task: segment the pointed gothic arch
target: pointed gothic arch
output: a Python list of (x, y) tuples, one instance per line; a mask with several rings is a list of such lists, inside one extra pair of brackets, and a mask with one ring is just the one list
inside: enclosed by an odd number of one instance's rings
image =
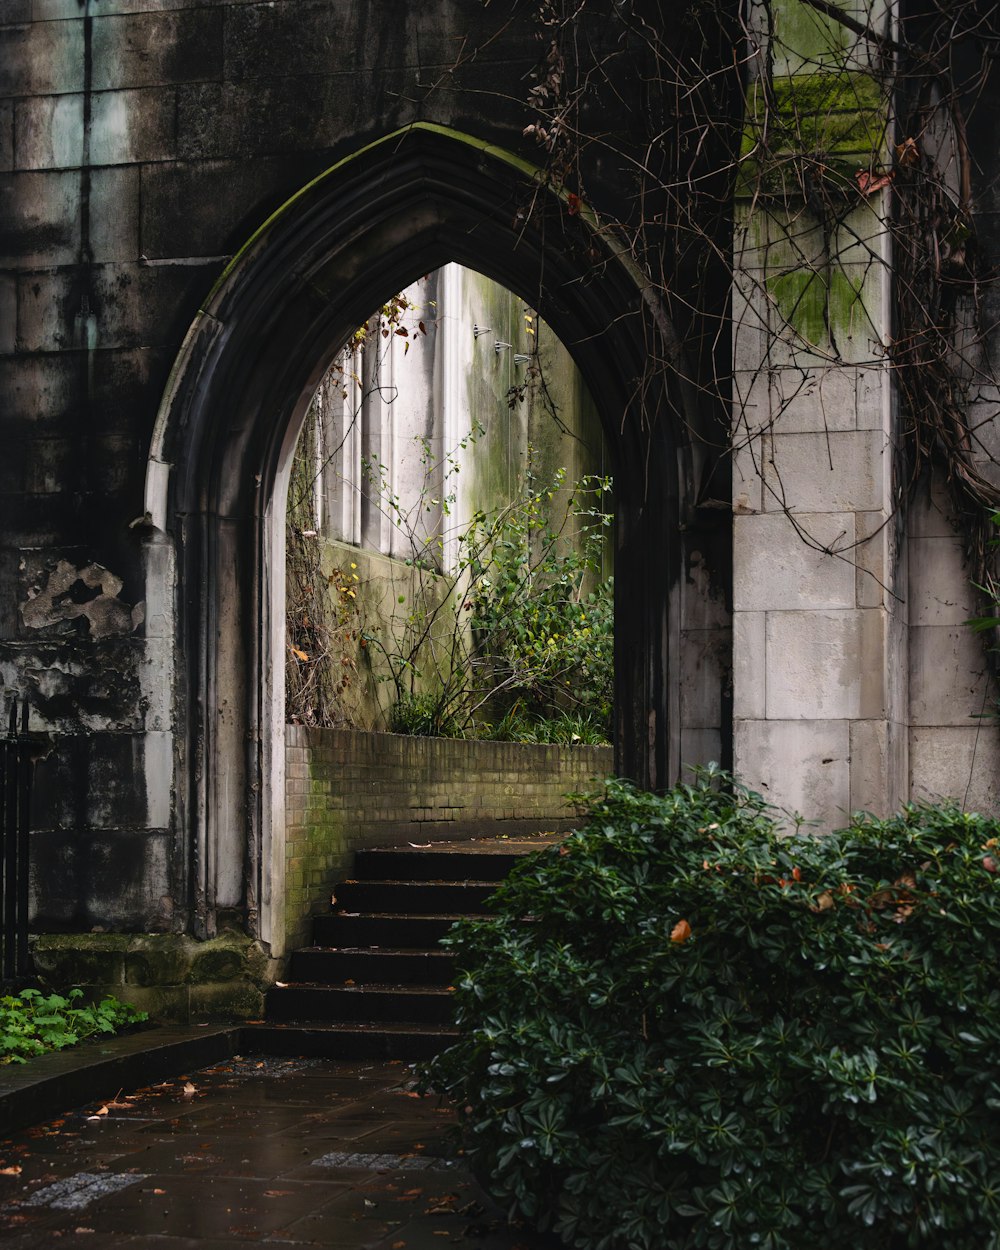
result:
[(278, 914), (283, 876), (283, 655), (274, 651), (283, 615), (284, 506), (288, 464), (310, 398), (330, 359), (373, 308), (421, 274), (454, 260), (503, 284), (537, 308), (575, 358), (601, 415), (616, 480), (616, 771), (652, 788), (671, 783), (679, 770), (678, 585), (681, 570), (677, 532), (692, 501), (695, 464), (684, 432), (692, 426), (693, 406), (675, 371), (647, 368), (649, 359), (672, 360), (677, 349), (671, 328), (616, 235), (522, 160), (463, 134), (427, 124), (386, 135), (309, 183), (261, 226), (223, 273), (188, 332), (159, 412), (147, 471), (147, 507), (151, 521), (147, 597), (177, 623), (172, 658), (179, 696), (175, 781), (182, 889), (189, 899), (195, 933), (211, 934), (221, 912), (235, 911), (255, 936), (280, 946)]

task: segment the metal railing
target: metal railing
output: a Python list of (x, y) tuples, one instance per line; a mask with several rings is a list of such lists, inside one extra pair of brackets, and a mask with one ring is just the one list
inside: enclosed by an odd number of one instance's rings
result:
[(2, 977), (5, 982), (26, 977), (30, 972), (28, 946), (29, 873), (29, 831), (31, 791), (34, 766), (34, 746), (28, 730), (29, 707), (27, 701), (19, 702), (15, 698), (8, 711), (6, 737), (0, 739), (0, 863), (2, 867), (2, 890), (0, 894), (0, 936), (2, 940)]

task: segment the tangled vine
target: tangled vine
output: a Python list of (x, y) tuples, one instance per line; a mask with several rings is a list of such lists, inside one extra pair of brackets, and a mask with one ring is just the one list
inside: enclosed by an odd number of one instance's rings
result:
[[(979, 168), (970, 130), (999, 94), (1000, 9), (995, 0), (909, 0), (898, 8), (868, 4), (865, 20), (832, 0), (801, 0), (826, 43), (813, 60), (799, 53), (773, 0), (690, 0), (679, 9), (663, 0), (535, 0), (529, 9), (540, 51), (534, 81), (527, 93), (525, 136), (534, 141), (551, 184), (562, 189), (569, 214), (586, 200), (584, 154), (617, 164), (629, 193), (603, 220), (621, 233), (679, 334), (673, 350), (651, 337), (648, 374), (669, 369), (689, 384), (685, 416), (708, 461), (700, 502), (720, 506), (728, 492), (716, 483), (732, 454), (762, 459), (761, 440), (796, 402), (811, 397), (822, 406), (823, 377), (845, 366), (892, 370), (899, 409), (893, 503), (898, 529), (917, 484), (934, 474), (946, 483), (973, 580), (992, 613), (1000, 596), (995, 520), (1000, 504), (1000, 441), (992, 429), (1000, 406), (1000, 373), (994, 327), (997, 260), (978, 236), (980, 217), (997, 188)], [(770, 462), (765, 488), (805, 542), (830, 555), (851, 560), (856, 542), (829, 543), (810, 532), (786, 498), (779, 467)], [(890, 328), (866, 324), (865, 287), (886, 266), (893, 272)], [(763, 357), (748, 377), (733, 369), (732, 330), (763, 333)], [(613, 90), (624, 74), (644, 82), (641, 109)], [(746, 256), (759, 247), (777, 260), (772, 273)], [(832, 314), (846, 306), (847, 334)], [(754, 402), (762, 387), (771, 394), (765, 406)], [(632, 138), (610, 148), (610, 133)], [(596, 124), (606, 112), (614, 125)]]

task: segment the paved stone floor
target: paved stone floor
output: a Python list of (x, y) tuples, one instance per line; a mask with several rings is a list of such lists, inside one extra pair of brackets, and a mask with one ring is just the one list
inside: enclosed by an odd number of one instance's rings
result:
[(240, 1244), (382, 1250), (542, 1250), (558, 1243), (508, 1227), (456, 1156), (453, 1113), (434, 1098), (416, 1095), (409, 1066), (294, 1059), (237, 1058), (154, 1086), (120, 1093), (109, 1103), (93, 1103), (0, 1142), (0, 1244), (25, 1250), (120, 1247), (132, 1250), (215, 1250)]

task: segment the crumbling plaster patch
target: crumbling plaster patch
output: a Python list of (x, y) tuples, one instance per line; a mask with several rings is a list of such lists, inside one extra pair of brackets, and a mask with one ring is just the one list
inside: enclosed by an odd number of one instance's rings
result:
[[(92, 562), (81, 567), (61, 558), (55, 566), (26, 585), (26, 598), (20, 605), (22, 621), (28, 629), (45, 629), (82, 618), (87, 621), (91, 638), (97, 639), (132, 633), (144, 620), (144, 604), (130, 606), (119, 597), (123, 586), (123, 580), (101, 565)], [(22, 573), (27, 569), (26, 560), (21, 560)]]

